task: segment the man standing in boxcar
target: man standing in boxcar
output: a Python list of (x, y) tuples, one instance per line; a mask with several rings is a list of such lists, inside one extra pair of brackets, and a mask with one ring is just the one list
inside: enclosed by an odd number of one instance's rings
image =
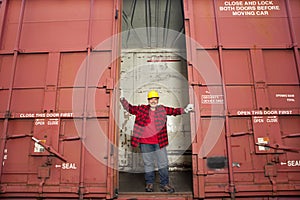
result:
[(148, 105), (144, 105), (134, 106), (129, 103), (121, 94), (121, 103), (125, 110), (132, 114), (136, 116), (133, 132), (133, 135), (131, 139), (131, 144), (134, 148), (140, 146), (141, 151), (145, 168), (145, 179), (146, 183), (145, 192), (153, 192), (153, 185), (155, 178), (155, 160), (157, 164), (160, 180), (160, 190), (163, 192), (167, 192), (172, 193), (176, 191), (169, 183), (168, 160), (166, 147), (168, 144), (168, 139), (166, 121), (167, 123), (167, 115), (171, 115), (175, 116), (191, 112), (193, 109), (193, 105), (189, 104), (184, 108), (173, 108), (158, 104), (159, 99), (159, 95), (157, 91), (153, 90), (148, 93)]

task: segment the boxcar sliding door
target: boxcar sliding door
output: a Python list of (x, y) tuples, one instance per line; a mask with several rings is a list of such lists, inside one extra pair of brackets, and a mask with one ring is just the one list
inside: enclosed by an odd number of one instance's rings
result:
[(300, 151), (299, 146), (300, 119), (299, 112), (300, 99), (299, 80), (299, 66), (300, 62), (299, 53), (299, 0), (282, 0), (264, 1), (184, 0), (185, 25), (187, 44), (188, 79), (191, 87), (190, 94), (190, 100), (199, 105), (199, 110), (194, 113), (191, 118), (193, 140), (193, 170), (194, 198), (223, 197), (288, 196), (299, 196), (300, 181), (299, 168)]
[(114, 151), (116, 126), (113, 117), (113, 89), (118, 76), (116, 56), (119, 48), (118, 37), (113, 36), (120, 31), (120, 4), (118, 0), (66, 0), (62, 1), (48, 0), (14, 0), (14, 1), (0, 1), (0, 26), (1, 30), (0, 53), (0, 120), (1, 184), (0, 189), (1, 197), (24, 198), (72, 198), (76, 199), (99, 198), (111, 198), (115, 197), (116, 179), (115, 167), (117, 151)]

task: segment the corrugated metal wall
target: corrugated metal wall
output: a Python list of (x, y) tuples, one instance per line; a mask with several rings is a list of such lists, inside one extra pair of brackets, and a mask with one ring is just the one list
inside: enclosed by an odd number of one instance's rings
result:
[(183, 2), (180, 0), (148, 0), (144, 1), (128, 0), (123, 0), (123, 4), (122, 15), (123, 19), (122, 24), (122, 49), (145, 48), (169, 48), (185, 50), (184, 33), (184, 26), (182, 4)]

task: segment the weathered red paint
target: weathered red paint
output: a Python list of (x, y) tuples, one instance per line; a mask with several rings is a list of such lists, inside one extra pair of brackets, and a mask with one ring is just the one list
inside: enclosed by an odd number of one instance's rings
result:
[[(91, 49), (112, 35), (118, 33), (120, 18), (115, 16), (116, 10), (120, 10), (120, 1), (32, 1), (24, 0), (22, 1), (1, 1), (1, 8), (1, 92), (1, 164), (1, 196), (20, 198), (25, 197), (88, 198), (112, 198), (115, 194), (115, 172), (108, 164), (100, 163), (83, 145), (81, 138), (90, 132), (89, 124), (92, 119), (87, 119), (90, 108), (87, 105), (87, 97), (81, 100), (83, 106), (72, 110), (72, 94), (73, 90), (91, 91), (85, 83), (77, 88), (73, 88), (75, 79), (79, 69), (85, 58), (90, 56)], [(93, 116), (99, 123), (105, 134), (113, 140), (115, 122), (110, 118), (109, 103), (112, 97), (111, 86), (102, 85), (103, 81), (110, 80), (114, 81), (117, 62), (110, 65), (110, 67), (100, 80), (98, 86), (93, 86), (92, 90), (96, 90), (96, 100), (100, 103), (96, 105), (97, 116)], [(111, 153), (109, 145), (101, 144), (101, 155), (113, 165), (115, 155)], [(101, 56), (107, 60), (116, 48), (110, 44)], [(78, 133), (75, 123), (82, 124), (82, 132)]]
[[(189, 80), (196, 92), (190, 98), (202, 103), (200, 113), (195, 113), (195, 118), (202, 128), (194, 133), (196, 137), (193, 148), (194, 158), (194, 197), (213, 197), (220, 196), (243, 197), (268, 195), (272, 196), (289, 195), (299, 195), (299, 185), (300, 175), (296, 173), (299, 157), (299, 149), (296, 144), (299, 134), (293, 135), (291, 132), (299, 132), (299, 125), (293, 124), (293, 131), (284, 130), (287, 125), (299, 120), (299, 52), (298, 41), (299, 30), (298, 15), (295, 7), (300, 5), (298, 1), (251, 1), (257, 4), (254, 8), (255, 12), (250, 12), (245, 15), (235, 13), (231, 10), (245, 9), (245, 1), (224, 1), (214, 0), (200, 1), (184, 0), (186, 19), (186, 34), (197, 41), (199, 45), (189, 46), (191, 42), (187, 41), (188, 56), (190, 60)], [(200, 76), (201, 72), (201, 62), (197, 57), (204, 49), (208, 51), (218, 68), (222, 77), (223, 85), (213, 85), (220, 88), (215, 90), (216, 94), (224, 94), (225, 105), (224, 110), (225, 126), (218, 141), (214, 147), (205, 157), (201, 157), (198, 153), (207, 132), (205, 131), (209, 125), (207, 117), (218, 121), (219, 112), (211, 112), (211, 104), (204, 104), (201, 97), (209, 86), (205, 85), (205, 80)], [(216, 170), (209, 169), (207, 165), (209, 157), (222, 156), (227, 157), (228, 161), (227, 168)], [(258, 8), (263, 10), (262, 3), (272, 4), (268, 12), (257, 12)], [(286, 132), (290, 132), (290, 137), (284, 136)], [(287, 118), (294, 122), (288, 122)], [(260, 143), (266, 143), (263, 147)]]
[[(91, 51), (101, 42), (120, 31), (121, 0), (62, 1), (46, 0), (41, 1), (27, 0), (3, 1), (0, 6), (0, 138), (0, 172), (0, 197), (27, 198), (97, 198), (110, 199), (115, 197), (118, 184), (118, 172), (112, 168), (117, 162), (117, 152), (113, 151), (109, 143), (101, 143), (99, 154), (104, 158), (105, 163), (99, 162), (81, 140), (93, 132), (90, 124), (96, 120), (112, 144), (117, 144), (118, 139), (113, 110), (114, 87), (119, 77), (119, 60), (109, 63), (112, 57), (118, 53), (120, 46), (119, 41), (109, 44), (99, 53), (101, 62), (111, 64), (104, 71), (97, 84), (87, 78), (79, 87), (74, 88), (74, 81), (84, 59), (91, 56)], [(187, 37), (188, 77), (191, 88), (190, 100), (197, 105), (197, 112), (191, 114), (192, 134), (196, 136), (192, 143), (193, 177), (193, 193), (169, 195), (170, 199), (225, 198), (237, 198), (248, 197), (252, 199), (279, 198), (300, 196), (299, 148), (300, 118), (300, 58), (299, 53), (300, 33), (300, 1), (294, 0), (252, 1), (257, 2), (272, 2), (273, 6), (268, 12), (257, 11), (244, 14), (222, 9), (239, 9), (231, 3), (239, 1), (211, 0), (183, 0), (185, 20), (185, 30)], [(202, 148), (212, 121), (223, 123), (224, 126), (211, 149), (206, 151)], [(207, 83), (199, 70), (215, 66), (222, 78), (222, 84), (218, 81)], [(118, 199), (125, 199), (135, 197), (139, 199), (163, 199), (167, 197), (159, 193), (152, 197), (142, 194), (121, 194)], [(72, 109), (72, 96), (74, 91), (81, 91), (85, 94), (78, 107)], [(225, 158), (226, 166), (215, 169), (210, 167), (211, 158)], [(95, 114), (93, 105), (88, 104), (88, 98), (96, 98)], [(215, 65), (203, 61), (207, 52)], [(34, 139), (40, 140), (45, 146), (35, 144)], [(81, 124), (81, 133), (76, 127), (76, 123)], [(208, 87), (216, 94), (207, 94)], [(191, 38), (198, 44), (193, 47)]]

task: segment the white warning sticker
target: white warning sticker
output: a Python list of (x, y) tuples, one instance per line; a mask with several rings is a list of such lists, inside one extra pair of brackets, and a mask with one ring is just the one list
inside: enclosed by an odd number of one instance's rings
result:
[(203, 95), (202, 94), (201, 99), (202, 104), (222, 104), (224, 103), (224, 99), (223, 95)]
[[(34, 152), (39, 153), (41, 153), (45, 151), (45, 148), (37, 142), (35, 142), (34, 151)], [(38, 142), (41, 142), (45, 144), (46, 142), (46, 140), (41, 140)]]
[(263, 137), (261, 138), (257, 138), (258, 144), (260, 144), (263, 146), (259, 146), (258, 145), (258, 149), (261, 151), (265, 151), (269, 150), (269, 147), (266, 147), (262, 145), (270, 144), (269, 143), (269, 138), (267, 137)]

